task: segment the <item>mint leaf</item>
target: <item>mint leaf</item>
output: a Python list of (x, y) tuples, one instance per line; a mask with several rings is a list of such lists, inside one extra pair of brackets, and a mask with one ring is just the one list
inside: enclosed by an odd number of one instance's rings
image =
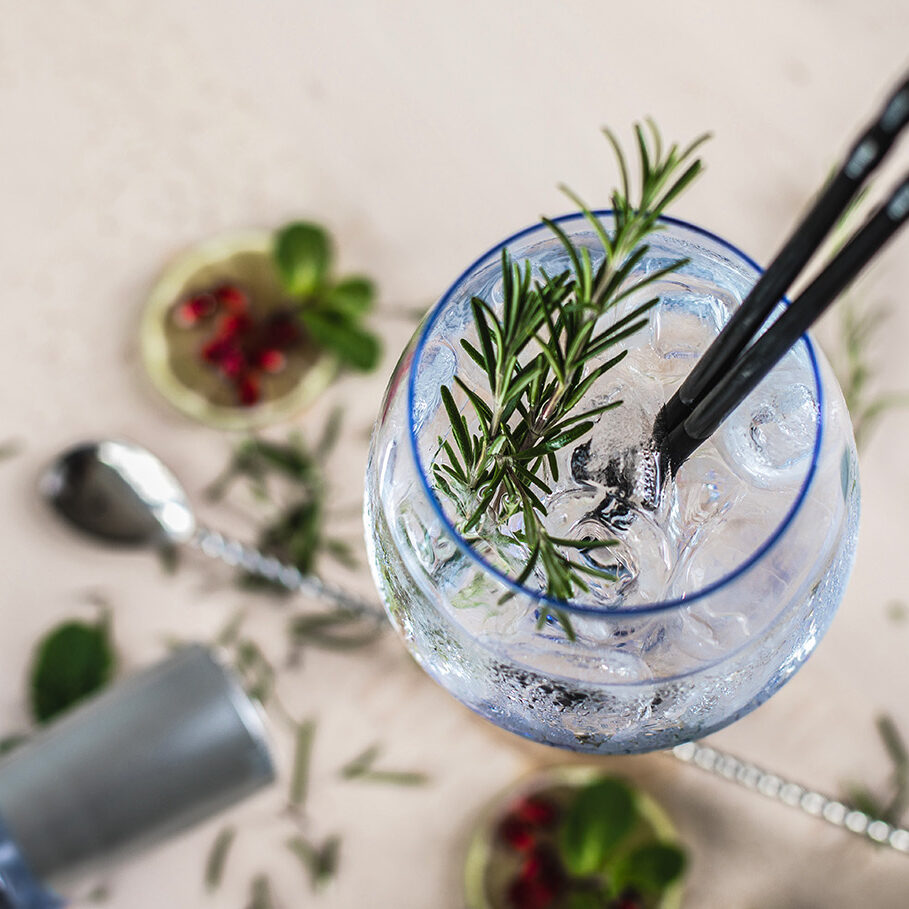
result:
[(376, 337), (338, 314), (324, 311), (320, 309), (304, 309), (300, 314), (301, 321), (316, 343), (336, 354), (344, 364), (361, 371), (368, 371), (374, 369), (380, 356), (380, 346)]
[(67, 621), (53, 629), (39, 642), (32, 666), (30, 682), (30, 697), (32, 713), (37, 721), (44, 722), (63, 712), (107, 684), (114, 672), (115, 657), (109, 635), (108, 621), (103, 618), (96, 624), (73, 621)]
[(375, 295), (375, 289), (373, 283), (364, 277), (350, 277), (340, 281), (329, 289), (325, 297), (325, 306), (339, 313), (354, 321), (364, 314), (371, 308)]
[(620, 891), (629, 887), (653, 893), (659, 893), (682, 875), (686, 864), (686, 855), (678, 846), (662, 843), (650, 843), (638, 847), (620, 860), (614, 869), (613, 880), (616, 889)]
[(600, 872), (620, 842), (628, 835), (636, 820), (636, 809), (631, 792), (627, 785), (617, 779), (603, 778), (592, 783), (579, 790), (567, 812), (559, 829), (558, 842), (563, 861), (572, 874), (583, 877)]
[(303, 222), (296, 222), (281, 229), (276, 233), (273, 254), (274, 260), (286, 290), (291, 294), (298, 297), (305, 297), (314, 293), (324, 282), (327, 276), (332, 256), (331, 243), (327, 233), (319, 226)]

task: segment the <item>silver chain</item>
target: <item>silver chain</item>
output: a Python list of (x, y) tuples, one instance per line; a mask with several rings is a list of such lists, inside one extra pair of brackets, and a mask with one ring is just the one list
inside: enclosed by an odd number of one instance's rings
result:
[(355, 614), (373, 617), (378, 621), (384, 621), (384, 610), (377, 604), (362, 599), (313, 575), (305, 575), (294, 566), (286, 564), (275, 558), (265, 555), (255, 548), (204, 527), (199, 527), (191, 541), (203, 554), (281, 585), (290, 591), (299, 592), (333, 603)]
[(698, 742), (692, 742), (676, 746), (669, 753), (682, 762), (691, 764), (703, 770), (811, 815), (822, 819), (855, 835), (903, 853), (909, 853), (909, 830), (897, 827), (813, 790), (808, 789), (722, 751)]

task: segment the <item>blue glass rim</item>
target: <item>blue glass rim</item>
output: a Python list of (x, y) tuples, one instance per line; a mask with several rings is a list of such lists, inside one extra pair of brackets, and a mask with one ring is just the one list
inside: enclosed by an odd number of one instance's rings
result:
[[(484, 571), (492, 575), (515, 594), (527, 597), (543, 606), (583, 615), (614, 618), (618, 616), (655, 614), (690, 605), (732, 584), (760, 561), (788, 529), (803, 504), (817, 471), (824, 430), (824, 406), (823, 385), (814, 346), (807, 332), (798, 341), (806, 347), (814, 379), (818, 405), (817, 430), (808, 471), (795, 499), (780, 524), (762, 545), (734, 570), (702, 588), (684, 596), (652, 603), (604, 607), (559, 600), (519, 584), (511, 577), (490, 563), (466, 541), (447, 515), (430, 483), (421, 458), (414, 423), (416, 396), (416, 376), (428, 337), (433, 327), (450, 302), (455, 291), (482, 263), (490, 262), (512, 243), (546, 227), (541, 221), (510, 235), (475, 259), (452, 283), (424, 319), (409, 368), (408, 381), (408, 432), (411, 449), (421, 486), (439, 520), (459, 549)], [(710, 231), (680, 219), (660, 215), (659, 224), (679, 227), (712, 241), (752, 267), (759, 276), (764, 271), (753, 259), (729, 242)], [(548, 219), (557, 224), (587, 220), (583, 212), (572, 212)], [(612, 209), (599, 209), (591, 213), (598, 218), (612, 217)], [(783, 304), (789, 306), (789, 299), (783, 298)]]

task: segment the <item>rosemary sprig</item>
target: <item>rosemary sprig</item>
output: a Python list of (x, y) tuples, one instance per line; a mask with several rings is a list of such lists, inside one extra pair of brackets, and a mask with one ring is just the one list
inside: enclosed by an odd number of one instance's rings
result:
[[(603, 248), (603, 259), (595, 268), (589, 249), (575, 246), (557, 222), (543, 219), (565, 248), (572, 267), (556, 275), (533, 274), (529, 260), (519, 264), (502, 251), (503, 306), (498, 313), (488, 301), (474, 296), (471, 303), (478, 344), (462, 338), (463, 351), (483, 370), (487, 388), (472, 388), (457, 375), (453, 383), (469, 404), (466, 415), (458, 406), (453, 387), (443, 386), (441, 396), (451, 428), (450, 438), (438, 438), (443, 457), (433, 465), (435, 485), (453, 502), (461, 517), (460, 532), (476, 535), (483, 520), (507, 541), (518, 545), (529, 554), (516, 582), (523, 585), (537, 567), (544, 573), (546, 595), (565, 601), (590, 588), (585, 578), (614, 579), (610, 573), (564, 552), (571, 548), (580, 555), (616, 541), (570, 540), (552, 537), (543, 525), (547, 510), (544, 500), (558, 479), (556, 452), (586, 435), (603, 414), (623, 403), (619, 400), (578, 412), (577, 408), (594, 384), (625, 357), (626, 350), (610, 355), (617, 345), (646, 325), (648, 312), (659, 300), (650, 298), (604, 327), (601, 320), (622, 302), (686, 263), (684, 258), (641, 277), (633, 272), (649, 250), (644, 238), (661, 227), (657, 218), (699, 174), (703, 164), (692, 156), (707, 136), (701, 136), (684, 149), (674, 144), (665, 151), (658, 128), (650, 119), (645, 127), (634, 126), (641, 183), (636, 199), (632, 198), (628, 162), (617, 139), (609, 129), (603, 131), (616, 156), (622, 183), (611, 195), (614, 223), (611, 233), (572, 190), (562, 187), (586, 218)], [(556, 609), (554, 615), (571, 639), (575, 636), (565, 613)], [(541, 626), (552, 614), (544, 609), (538, 618)]]

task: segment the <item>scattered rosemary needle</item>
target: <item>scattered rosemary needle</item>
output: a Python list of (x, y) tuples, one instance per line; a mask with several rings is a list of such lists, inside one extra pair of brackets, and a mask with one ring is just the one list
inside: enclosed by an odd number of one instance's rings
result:
[[(683, 259), (640, 277), (633, 272), (647, 253), (646, 236), (660, 229), (659, 216), (699, 174), (703, 166), (692, 154), (708, 136), (702, 136), (683, 149), (674, 144), (666, 149), (656, 125), (648, 119), (646, 130), (637, 124), (634, 130), (639, 159), (640, 188), (633, 199), (626, 157), (613, 133), (603, 130), (617, 160), (622, 186), (612, 192), (613, 226), (611, 232), (572, 191), (562, 188), (587, 219), (602, 247), (603, 259), (595, 268), (588, 249), (575, 246), (557, 223), (543, 219), (564, 247), (571, 267), (557, 274), (534, 274), (529, 261), (515, 262), (503, 249), (501, 270), (503, 303), (499, 312), (486, 300), (473, 296), (471, 306), (478, 343), (462, 338), (461, 347), (482, 371), (486, 387), (471, 387), (459, 376), (440, 392), (450, 426), (448, 438), (439, 438), (439, 456), (433, 466), (435, 486), (451, 500), (460, 517), (460, 529), (466, 536), (481, 535), (485, 528), (522, 548), (527, 560), (515, 581), (523, 585), (539, 568), (547, 597), (564, 601), (589, 588), (584, 576), (609, 577), (607, 573), (567, 554), (564, 550), (587, 551), (613, 541), (568, 540), (551, 537), (543, 523), (548, 510), (543, 500), (558, 477), (556, 452), (586, 435), (602, 415), (621, 404), (621, 400), (585, 410), (577, 410), (594, 383), (625, 358), (619, 344), (647, 324), (647, 314), (660, 300), (650, 298), (604, 328), (602, 318), (629, 297), (685, 264)], [(553, 611), (570, 639), (575, 635), (564, 610)], [(551, 615), (541, 610), (540, 625)], [(456, 396), (466, 403), (463, 413)]]
[(854, 288), (840, 303), (840, 344), (842, 349), (837, 361), (839, 365), (838, 376), (852, 421), (857, 449), (863, 451), (874, 428), (888, 412), (909, 406), (909, 391), (874, 391), (877, 380), (876, 362), (871, 354), (871, 349), (890, 313), (882, 304), (863, 306), (857, 292)]
[(886, 796), (880, 797), (874, 794), (868, 786), (861, 784), (853, 784), (847, 787), (846, 802), (871, 817), (880, 819), (894, 826), (899, 826), (909, 805), (909, 749), (892, 717), (881, 714), (875, 721), (876, 728), (882, 744), (892, 766), (892, 772), (888, 784), (889, 790)]
[(111, 888), (105, 881), (94, 886), (84, 897), (85, 902), (98, 903), (103, 903), (109, 900), (111, 896)]
[(23, 447), (20, 441), (13, 439), (0, 442), (0, 461), (9, 459), (19, 454)]
[(340, 771), (341, 777), (348, 780), (360, 779), (364, 781), (406, 786), (417, 786), (426, 784), (429, 780), (428, 776), (422, 772), (375, 769), (373, 765), (379, 756), (381, 749), (379, 745), (373, 744), (342, 767)]
[[(830, 356), (851, 418), (857, 449), (863, 452), (872, 431), (889, 411), (909, 407), (909, 391), (878, 391), (878, 360), (872, 355), (875, 342), (891, 313), (886, 304), (879, 302), (868, 303), (862, 292), (862, 282), (860, 278), (842, 296), (837, 308), (839, 318), (836, 346)], [(828, 255), (830, 259), (844, 246), (871, 189), (870, 183), (861, 190), (848, 206), (834, 227)]]
[(373, 618), (341, 609), (336, 609), (331, 611), (295, 616), (289, 621), (289, 628), (292, 644), (296, 647), (313, 646), (329, 650), (346, 651), (366, 646), (381, 638), (383, 628)]
[(272, 893), (271, 884), (269, 878), (264, 875), (258, 875), (253, 879), (251, 887), (250, 901), (246, 909), (275, 909), (275, 905)]
[(336, 875), (339, 866), (340, 848), (341, 838), (337, 836), (329, 836), (320, 846), (315, 846), (299, 834), (289, 839), (286, 843), (287, 849), (298, 858), (308, 872), (313, 890), (321, 888), (325, 883)]
[[(282, 442), (256, 437), (246, 438), (234, 448), (228, 465), (208, 487), (207, 494), (212, 501), (222, 499), (238, 480), (245, 480), (252, 497), (268, 510), (258, 532), (258, 545), (263, 552), (295, 566), (305, 575), (312, 572), (320, 555), (326, 554), (345, 566), (357, 564), (352, 547), (344, 540), (329, 536), (325, 531), (326, 518), (329, 514), (328, 489), (323, 466), (339, 436), (341, 412), (336, 410), (329, 417), (319, 439), (311, 446), (297, 433), (292, 433)], [(244, 587), (287, 596), (288, 592), (283, 586), (249, 574), (241, 574), (241, 582)]]
[(314, 720), (306, 720), (298, 725), (296, 732), (294, 758), (289, 795), (289, 804), (292, 809), (300, 811), (304, 804), (308, 788), (309, 772), (312, 748), (316, 727)]
[(236, 644), (234, 667), (240, 677), (249, 696), (267, 705), (274, 688), (276, 672), (274, 668), (257, 643), (250, 639), (244, 638), (238, 640)]
[(237, 640), (241, 629), (246, 619), (246, 609), (237, 609), (228, 621), (218, 633), (215, 638), (215, 644), (220, 647), (227, 647), (234, 644)]
[(227, 857), (236, 835), (236, 830), (232, 827), (225, 827), (218, 833), (208, 854), (205, 869), (205, 881), (207, 889), (212, 891), (218, 888), (222, 880)]

